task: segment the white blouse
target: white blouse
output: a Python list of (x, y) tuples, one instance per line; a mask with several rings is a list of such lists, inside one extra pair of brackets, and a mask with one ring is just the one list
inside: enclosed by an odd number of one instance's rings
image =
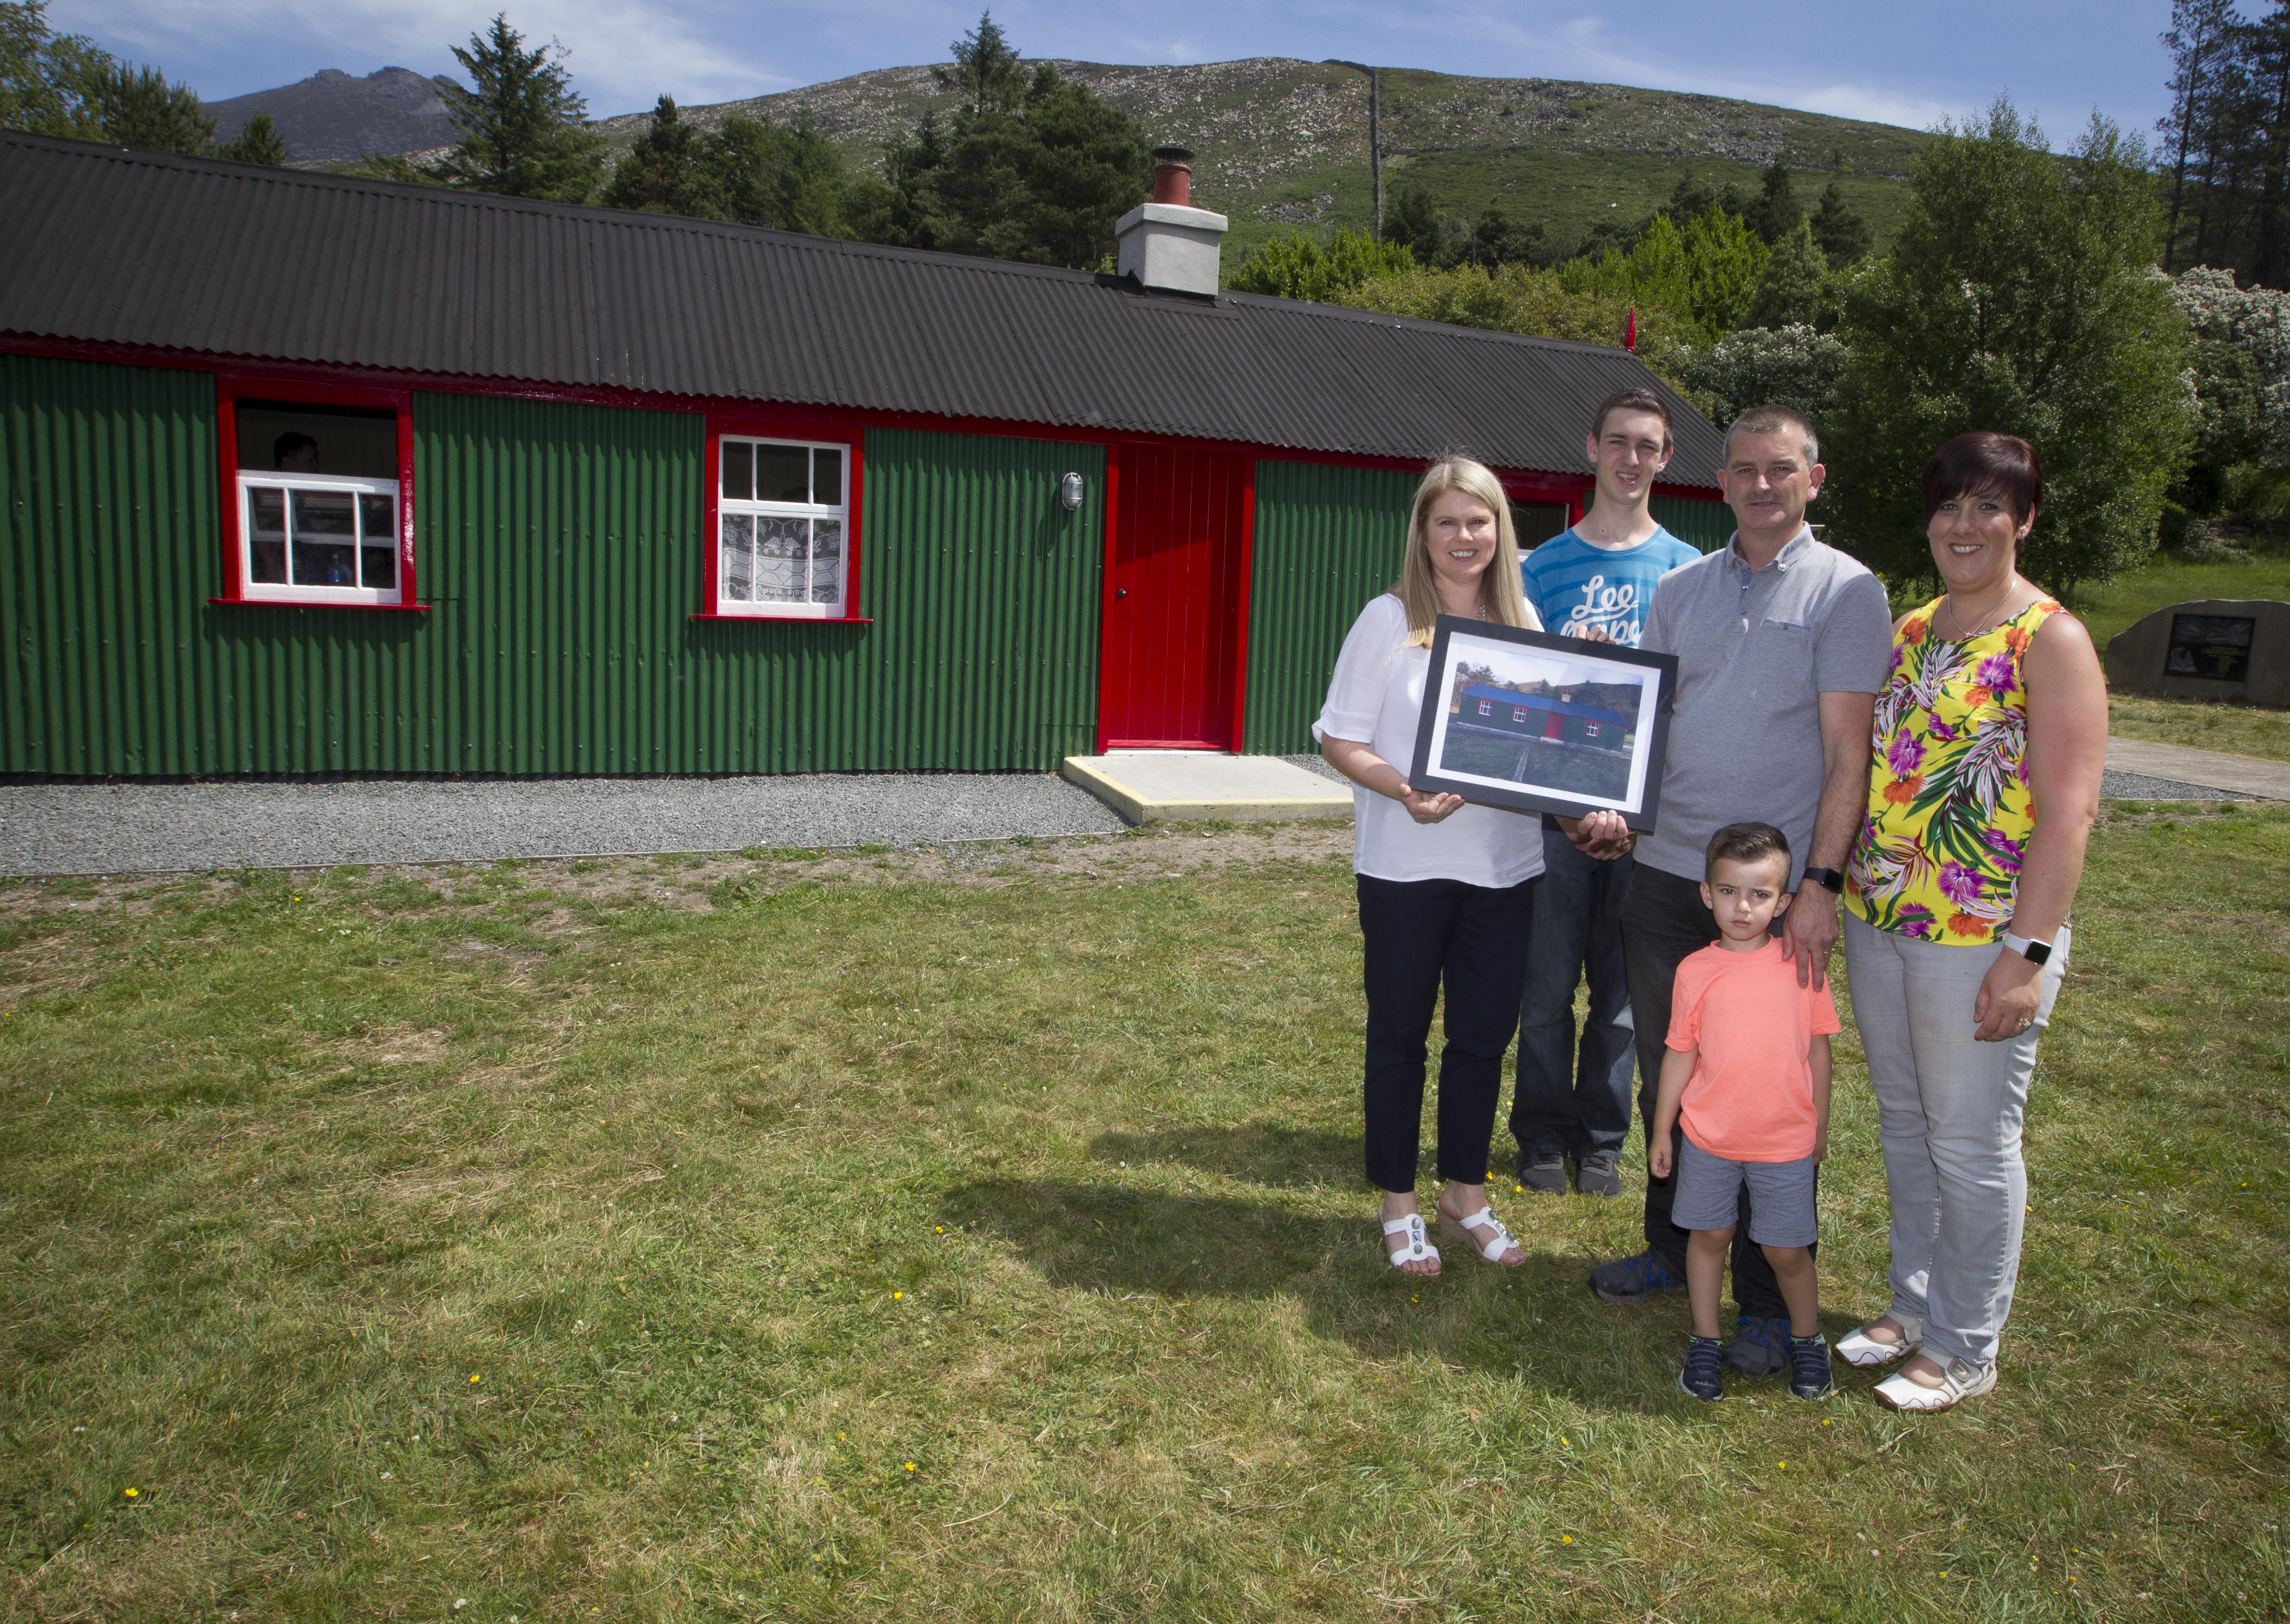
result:
[[(1396, 882), (1448, 878), (1493, 889), (1514, 886), (1543, 872), (1541, 818), (1469, 803), (1437, 824), (1418, 824), (1400, 802), (1355, 784), (1355, 872)], [(1315, 739), (1340, 738), (1366, 744), (1405, 777), (1412, 770), (1429, 656), (1429, 647), (1407, 645), (1406, 610), (1397, 596), (1386, 593), (1371, 601), (1361, 612), (1341, 647), (1323, 711), (1312, 727)], [(1528, 607), (1529, 626), (1541, 629), (1532, 606)]]

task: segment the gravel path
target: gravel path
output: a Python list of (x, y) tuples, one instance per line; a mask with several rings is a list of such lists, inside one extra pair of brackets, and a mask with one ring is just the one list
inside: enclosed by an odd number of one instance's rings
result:
[[(1118, 832), (1124, 822), (1087, 793), (1053, 775), (950, 773), (778, 776), (720, 779), (587, 779), (87, 785), (0, 785), (0, 873), (27, 875), (151, 872), (237, 867), (302, 868), (355, 862), (416, 862), (738, 850), (750, 846), (834, 847)], [(2103, 777), (2105, 798), (2156, 801), (2251, 799), (2233, 792), (2110, 770)], [(1316, 756), (1286, 758), (1333, 779), (1341, 777)]]
[(355, 862), (425, 862), (641, 852), (732, 851), (751, 846), (824, 847), (1115, 832), (1126, 825), (1089, 794), (1050, 774), (862, 774), (694, 779), (665, 778), (0, 786), (0, 874), (123, 873), (237, 867), (302, 868)]

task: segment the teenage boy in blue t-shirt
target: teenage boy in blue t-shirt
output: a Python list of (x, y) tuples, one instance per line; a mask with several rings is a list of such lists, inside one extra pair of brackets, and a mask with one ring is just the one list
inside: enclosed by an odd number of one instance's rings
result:
[[(1620, 928), (1631, 860), (1597, 860), (1584, 855), (1550, 818), (1542, 820), (1545, 869), (1533, 915), (1510, 1127), (1519, 1149), (1518, 1180), (1526, 1190), (1565, 1194), (1568, 1157), (1574, 1160), (1576, 1187), (1583, 1196), (1620, 1196), (1617, 1164), (1630, 1123), (1634, 1052)], [(1597, 478), (1593, 502), (1577, 525), (1536, 548), (1522, 561), (1525, 592), (1548, 631), (1636, 647), (1660, 578), (1701, 555), (1662, 528), (1649, 511), (1653, 487), (1672, 455), (1669, 407), (1651, 390), (1618, 393), (1599, 404), (1586, 445)], [(1577, 1047), (1572, 1009), (1576, 985), (1587, 972), (1590, 1004)]]

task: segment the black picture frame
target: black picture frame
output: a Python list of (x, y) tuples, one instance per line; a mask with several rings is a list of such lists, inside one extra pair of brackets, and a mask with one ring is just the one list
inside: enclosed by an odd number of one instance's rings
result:
[[(1436, 623), (1409, 782), (1418, 791), (1453, 793), (1474, 803), (1518, 812), (1580, 817), (1597, 810), (1615, 810), (1631, 829), (1647, 833), (1654, 828), (1678, 666), (1675, 655), (1442, 615)], [(1636, 707), (1625, 712), (1618, 689), (1637, 688)], [(1619, 726), (1619, 737), (1610, 743), (1605, 733)]]

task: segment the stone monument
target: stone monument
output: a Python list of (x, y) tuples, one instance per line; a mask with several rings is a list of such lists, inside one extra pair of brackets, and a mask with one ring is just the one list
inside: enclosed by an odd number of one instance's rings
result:
[(2267, 600), (2207, 600), (2178, 604), (2153, 612), (2110, 639), (2104, 654), (2105, 671), (2112, 690), (2175, 699), (2223, 700), (2290, 709), (2290, 603)]

